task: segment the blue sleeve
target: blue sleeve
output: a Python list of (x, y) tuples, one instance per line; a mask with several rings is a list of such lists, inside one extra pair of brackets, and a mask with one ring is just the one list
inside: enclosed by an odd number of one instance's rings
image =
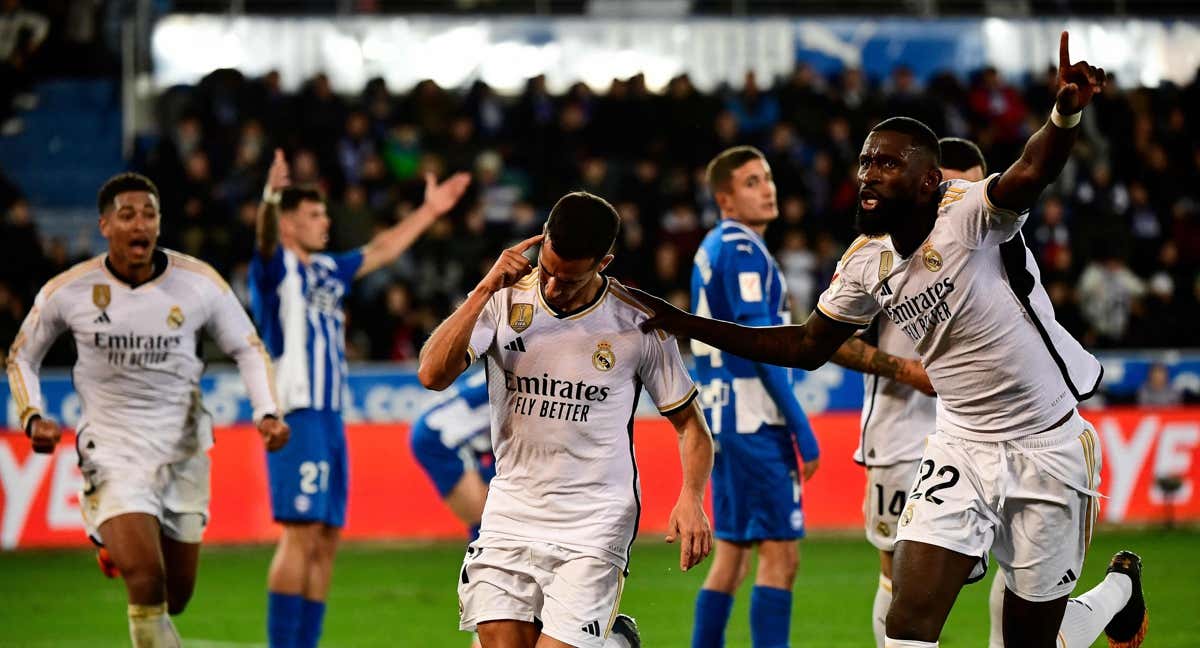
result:
[[(731, 262), (719, 272), (726, 296), (733, 310), (737, 322), (750, 326), (771, 326), (777, 324), (777, 314), (773, 313), (767, 282), (774, 272), (758, 246), (748, 242), (731, 241), (725, 245), (739, 244), (750, 248), (738, 247), (725, 251), (722, 257)], [(784, 417), (789, 429), (796, 438), (797, 446), (803, 459), (809, 461), (819, 457), (819, 449), (810, 424), (794, 393), (789, 369), (782, 367), (760, 363), (754, 363), (757, 375)], [(749, 279), (749, 274), (757, 275), (757, 280)]]
[(338, 254), (330, 255), (336, 265), (336, 275), (348, 288), (353, 283), (356, 273), (362, 265), (364, 258), (363, 248), (358, 248), (353, 250)]
[(765, 388), (785, 418), (788, 428), (794, 436), (801, 456), (806, 462), (819, 458), (819, 448), (811, 426), (793, 391), (788, 368), (760, 363), (755, 363), (757, 373)]
[(268, 258), (263, 257), (257, 249), (253, 254), (249, 270), (249, 280), (252, 284), (256, 284), (261, 290), (272, 292), (283, 279), (285, 272), (284, 251), (282, 246), (276, 246), (273, 254)]
[[(769, 265), (767, 260), (757, 246), (749, 241), (736, 239), (724, 243), (718, 266), (714, 272), (715, 280), (720, 282), (725, 299), (731, 312), (728, 314), (733, 321), (752, 326), (760, 326), (769, 325), (771, 316), (768, 291), (766, 287)], [(757, 301), (756, 298), (754, 281), (757, 281)], [(758, 279), (750, 279), (753, 274)]]

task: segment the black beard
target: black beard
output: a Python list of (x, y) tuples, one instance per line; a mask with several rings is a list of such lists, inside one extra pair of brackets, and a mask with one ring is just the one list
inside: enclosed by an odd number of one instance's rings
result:
[(858, 232), (868, 236), (877, 236), (892, 233), (893, 229), (902, 221), (911, 217), (916, 204), (915, 200), (889, 199), (878, 198), (876, 208), (870, 211), (864, 211), (860, 202), (856, 208), (855, 225)]

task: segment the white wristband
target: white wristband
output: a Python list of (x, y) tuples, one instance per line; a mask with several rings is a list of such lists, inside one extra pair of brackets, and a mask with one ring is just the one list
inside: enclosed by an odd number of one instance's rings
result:
[(1057, 109), (1056, 104), (1052, 110), (1050, 117), (1051, 122), (1058, 127), (1064, 129), (1068, 129), (1073, 128), (1080, 123), (1082, 115), (1082, 110), (1070, 115), (1062, 115)]
[(268, 183), (263, 190), (262, 201), (269, 204), (277, 206), (279, 205), (281, 198), (281, 192), (277, 191), (272, 191), (270, 186)]

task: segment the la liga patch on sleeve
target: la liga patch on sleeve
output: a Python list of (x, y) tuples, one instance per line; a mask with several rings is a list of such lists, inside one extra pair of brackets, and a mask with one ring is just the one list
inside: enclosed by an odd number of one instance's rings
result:
[(760, 302), (763, 300), (761, 280), (761, 276), (757, 273), (753, 272), (743, 272), (738, 274), (738, 279), (741, 299), (745, 302)]

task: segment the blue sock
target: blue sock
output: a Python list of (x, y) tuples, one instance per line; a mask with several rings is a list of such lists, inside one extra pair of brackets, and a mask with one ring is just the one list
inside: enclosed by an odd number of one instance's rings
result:
[(299, 631), (296, 646), (300, 648), (316, 648), (322, 633), (323, 623), (325, 612), (326, 602), (304, 599), (301, 616)]
[(701, 589), (696, 599), (692, 643), (692, 648), (722, 648), (724, 644), (724, 636), (734, 600), (733, 596), (722, 592), (706, 589)]
[(787, 648), (789, 644), (790, 622), (792, 603), (792, 592), (788, 590), (755, 585), (752, 591), (750, 609), (752, 643), (755, 648)]
[(273, 648), (293, 648), (296, 644), (304, 601), (301, 595), (282, 594), (275, 592), (268, 592), (268, 613), (267, 617), (269, 645)]

